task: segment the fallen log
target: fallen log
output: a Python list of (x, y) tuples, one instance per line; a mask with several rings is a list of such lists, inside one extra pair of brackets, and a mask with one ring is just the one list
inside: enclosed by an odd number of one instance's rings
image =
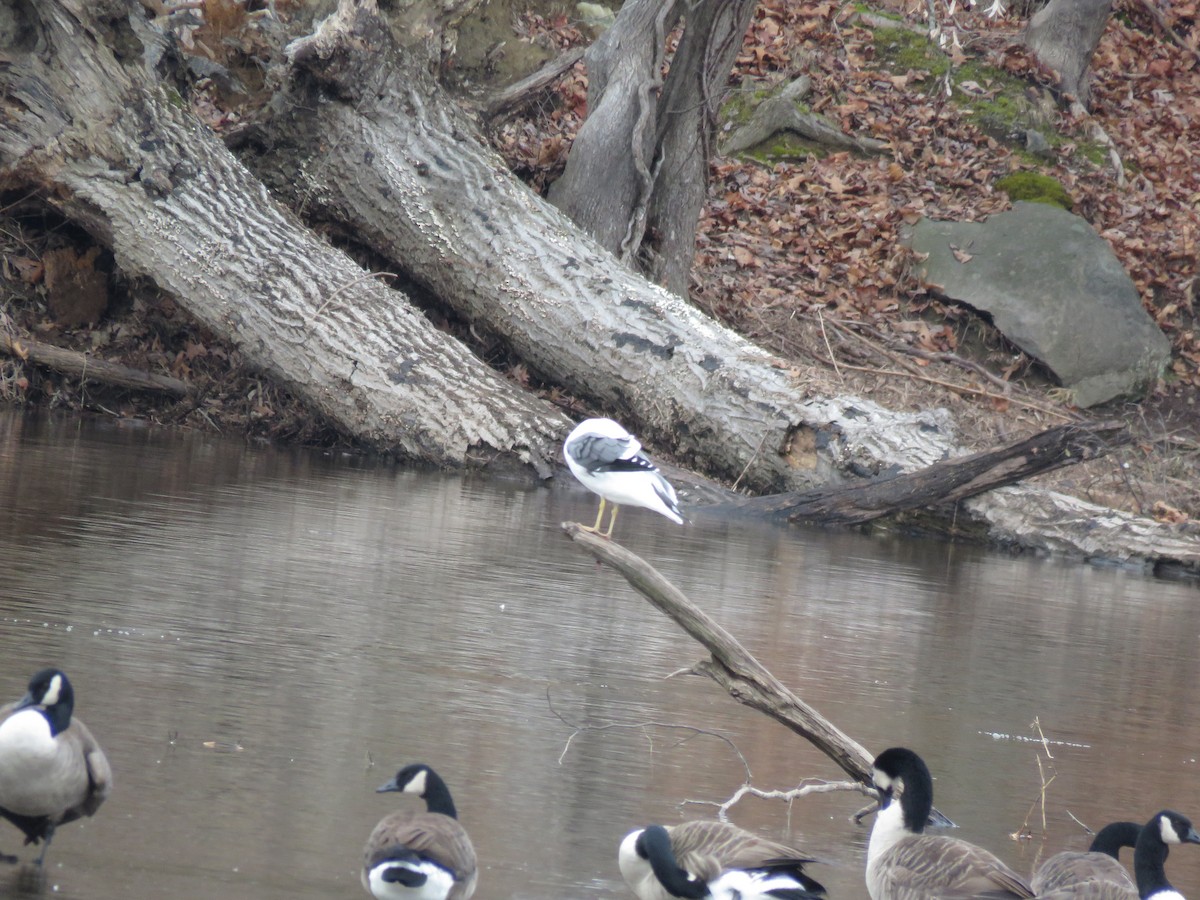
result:
[(136, 52), (114, 52), (111, 32), (126, 26), (148, 52), (160, 38), (140, 7), (126, 1), (103, 7), (80, 0), (47, 0), (29, 7), (29, 39), (7, 50), (0, 68), (0, 87), (8, 103), (0, 136), (0, 187), (34, 194), (110, 248), (125, 277), (147, 279), (170, 294), (187, 312), (336, 427), (369, 448), (449, 467), (488, 465), (533, 470), (545, 476), (569, 422), (559, 412), (495, 373), (457, 340), (436, 328), (402, 293), (382, 283), (280, 206), (214, 135), (187, 110), (175, 89), (159, 80), (156, 65)]
[(0, 352), (59, 372), (102, 384), (140, 391), (166, 393), (176, 397), (183, 397), (191, 393), (191, 386), (179, 379), (169, 376), (147, 372), (93, 357), (87, 354), (28, 339), (17, 339), (0, 332)]
[(1116, 447), (1129, 443), (1131, 438), (1123, 424), (1110, 423), (1060, 425), (1002, 447), (934, 463), (922, 469), (854, 486), (831, 487), (737, 500), (718, 505), (713, 509), (783, 518), (790, 522), (827, 525), (857, 525), (906, 511), (956, 503), (999, 487), (1013, 484), (1038, 474), (1098, 458)]
[(532, 74), (497, 92), (489, 99), (483, 113), (485, 119), (490, 119), (509, 114), (530, 102), (539, 94), (548, 88), (569, 69), (583, 58), (584, 48), (578, 47), (567, 50)]

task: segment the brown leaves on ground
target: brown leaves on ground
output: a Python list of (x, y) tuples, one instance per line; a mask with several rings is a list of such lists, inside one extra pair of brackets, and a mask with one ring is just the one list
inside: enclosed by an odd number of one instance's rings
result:
[[(948, 96), (945, 79), (922, 69), (890, 70), (877, 61), (872, 31), (849, 3), (761, 0), (731, 80), (731, 90), (751, 93), (805, 74), (812, 79), (811, 109), (838, 123), (845, 132), (886, 142), (891, 152), (872, 159), (844, 152), (765, 164), (719, 157), (712, 161), (709, 199), (698, 226), (693, 301), (782, 356), (809, 358), (835, 369), (836, 379), (873, 371), (865, 390), (898, 391), (896, 374), (951, 388), (928, 369), (954, 351), (972, 356), (986, 383), (955, 367), (955, 395), (921, 392), (886, 399), (920, 405), (953, 405), (974, 397), (980, 418), (975, 438), (983, 442), (1013, 426), (1033, 428), (1072, 414), (1063, 395), (1042, 391), (1015, 404), (1008, 380), (1036, 374), (1029, 360), (969, 312), (940, 303), (908, 278), (902, 231), (922, 216), (975, 221), (1011, 206), (995, 182), (1015, 170), (1035, 169), (1059, 179), (1074, 200), (1074, 208), (1107, 239), (1133, 279), (1146, 308), (1174, 343), (1175, 363), (1151, 399), (1127, 413), (1164, 452), (1137, 461), (1148, 489), (1174, 491), (1178, 503), (1200, 508), (1194, 476), (1200, 445), (1194, 399), (1200, 386), (1200, 334), (1195, 325), (1196, 273), (1200, 247), (1200, 78), (1196, 3), (1156, 6), (1161, 0), (1119, 0), (1094, 58), (1091, 116), (1076, 120), (1047, 90), (1053, 79), (1020, 45), (1020, 20), (987, 20), (981, 6), (955, 14), (958, 42), (947, 53), (955, 67), (975, 61), (1028, 80), (1028, 95), (1050, 111), (1050, 127), (1067, 137), (1040, 160), (986, 133), (967, 117), (972, 104), (993, 98), (999, 88), (984, 76), (961, 79)], [(563, 156), (582, 117), (586, 73), (581, 64), (561, 84), (550, 115), (509, 122), (496, 144), (521, 172), (548, 146)], [(1082, 479), (1070, 488), (1097, 501), (1150, 513), (1152, 504), (1125, 467), (1115, 476), (1122, 499)], [(1125, 165), (1126, 186), (1091, 144), (1094, 123), (1105, 129)], [(872, 6), (922, 29), (925, 3), (884, 0)], [(557, 175), (565, 161), (557, 154), (549, 165)], [(536, 172), (529, 177), (539, 188), (547, 181)], [(1028, 417), (1005, 426), (1003, 418)]]

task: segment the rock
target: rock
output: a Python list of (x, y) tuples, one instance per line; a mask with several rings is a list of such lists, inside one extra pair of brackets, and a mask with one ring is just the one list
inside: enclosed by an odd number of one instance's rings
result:
[(1108, 245), (1085, 220), (1063, 209), (1042, 203), (1016, 203), (1011, 211), (994, 215), (983, 223), (958, 223), (923, 219), (912, 229), (911, 246), (916, 253), (928, 255), (918, 264), (918, 274), (932, 291), (991, 316), (997, 328), (1015, 345), (1045, 365), (1073, 395), (1074, 404), (1087, 408), (1118, 397), (1141, 395), (1160, 376), (1170, 357), (1170, 343), (1143, 307), (1135, 287)]

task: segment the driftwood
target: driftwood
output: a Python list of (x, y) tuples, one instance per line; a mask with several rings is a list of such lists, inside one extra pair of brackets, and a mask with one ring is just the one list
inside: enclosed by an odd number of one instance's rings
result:
[(1013, 484), (1031, 476), (1094, 459), (1132, 439), (1120, 423), (1070, 424), (1055, 427), (1004, 447), (937, 462), (920, 470), (857, 486), (828, 488), (742, 499), (715, 507), (719, 510), (782, 517), (792, 522), (828, 525), (856, 525), (909, 510), (962, 501), (998, 487)]
[[(566, 522), (561, 526), (569, 537), (600, 561), (609, 565), (625, 578), (629, 584), (709, 651), (711, 657), (698, 663), (693, 669), (694, 673), (707, 675), (728, 691), (734, 699), (771, 717), (810, 742), (856, 781), (871, 787), (873, 758), (867, 750), (793, 693), (749, 653), (735, 638), (643, 559), (611, 540), (597, 536), (578, 523)], [(935, 808), (930, 817), (931, 824), (944, 826), (954, 824)]]
[(119, 364), (95, 358), (83, 353), (27, 339), (15, 339), (5, 333), (0, 333), (0, 352), (67, 374), (103, 384), (140, 391), (159, 392), (182, 398), (191, 392), (191, 387), (184, 381), (168, 376), (146, 372)]
[(733, 636), (686, 597), (682, 592), (642, 559), (617, 543), (593, 534), (577, 523), (563, 523), (564, 531), (597, 559), (612, 566), (658, 609), (670, 617), (712, 654), (711, 658), (698, 664), (694, 670), (712, 678), (740, 702), (767, 714), (812, 743), (855, 780), (870, 784), (873, 757), (860, 745), (796, 696), (753, 657)]

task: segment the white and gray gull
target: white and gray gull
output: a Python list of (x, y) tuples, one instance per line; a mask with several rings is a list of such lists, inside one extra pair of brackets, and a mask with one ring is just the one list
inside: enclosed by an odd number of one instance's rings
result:
[[(563, 451), (566, 462), (573, 475), (588, 489), (600, 496), (601, 500), (595, 524), (586, 530), (611, 538), (620, 505), (638, 506), (658, 513), (680, 524), (684, 521), (680, 513), (675, 490), (658, 469), (643, 453), (639, 441), (614, 420), (606, 418), (590, 418), (577, 425), (564, 442)], [(607, 502), (614, 504), (607, 531), (600, 532), (605, 508)]]

